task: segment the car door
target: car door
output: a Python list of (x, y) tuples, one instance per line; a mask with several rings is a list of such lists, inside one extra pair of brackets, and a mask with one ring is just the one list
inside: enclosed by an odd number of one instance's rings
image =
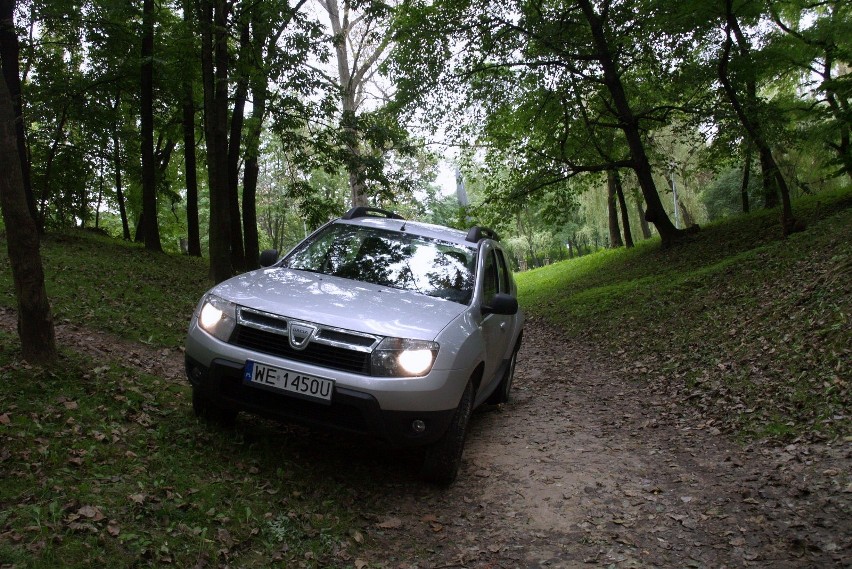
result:
[[(513, 328), (512, 323), (513, 315), (485, 314), (482, 319), (480, 327), (485, 343), (485, 361), (483, 381), (479, 394), (490, 394), (500, 379), (496, 375), (504, 359), (508, 357), (509, 347)], [(496, 294), (501, 293), (511, 294), (511, 279), (502, 252), (498, 249), (489, 246), (484, 257), (482, 276), (482, 289), (481, 306), (490, 304)]]

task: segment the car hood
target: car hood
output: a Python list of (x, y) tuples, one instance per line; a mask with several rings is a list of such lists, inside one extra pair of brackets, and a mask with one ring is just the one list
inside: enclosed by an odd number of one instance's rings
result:
[(246, 273), (219, 284), (209, 292), (240, 305), (300, 320), (377, 335), (432, 340), (451, 321), (466, 309), (465, 305), (420, 294), (327, 275), (281, 268), (268, 268)]

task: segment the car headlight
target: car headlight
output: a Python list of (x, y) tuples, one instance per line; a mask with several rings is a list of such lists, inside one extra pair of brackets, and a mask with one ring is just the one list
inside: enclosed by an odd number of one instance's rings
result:
[(431, 370), (440, 347), (436, 342), (397, 338), (385, 338), (374, 350), (372, 354), (372, 374), (376, 376), (397, 377), (419, 377), (428, 374)]
[(236, 325), (236, 305), (232, 303), (214, 295), (208, 295), (204, 300), (198, 315), (198, 322), (200, 327), (207, 332), (217, 338), (223, 341), (227, 341), (230, 337)]

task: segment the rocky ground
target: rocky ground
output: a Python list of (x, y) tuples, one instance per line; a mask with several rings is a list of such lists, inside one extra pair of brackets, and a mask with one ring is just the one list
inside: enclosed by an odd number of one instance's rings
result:
[[(354, 490), (363, 530), (353, 536), (359, 547), (337, 559), (355, 567), (421, 568), (610, 567), (852, 567), (852, 440), (818, 444), (796, 442), (780, 447), (758, 442), (739, 444), (715, 427), (718, 421), (684, 407), (684, 402), (661, 399), (613, 363), (594, 356), (587, 348), (534, 320), (527, 327), (511, 403), (479, 411), (473, 417), (460, 479), (448, 490), (419, 483), (414, 475), (387, 475), (380, 466), (407, 461), (406, 455), (380, 459), (381, 449), (364, 459), (346, 444), (323, 439), (304, 449), (308, 459), (321, 460), (330, 453), (353, 453), (337, 461), (362, 461), (361, 468), (377, 468), (375, 481)], [(96, 356), (125, 361), (149, 373), (183, 381), (183, 357), (180, 350), (164, 350), (61, 324), (57, 331), (61, 343)], [(14, 327), (13, 313), (4, 311), (0, 323), (6, 330)]]

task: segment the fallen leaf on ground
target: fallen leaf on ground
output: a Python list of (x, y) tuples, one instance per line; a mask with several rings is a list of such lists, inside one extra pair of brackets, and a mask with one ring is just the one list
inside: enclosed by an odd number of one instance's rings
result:
[(377, 527), (384, 529), (399, 529), (403, 524), (401, 519), (397, 518), (390, 518), (386, 520), (377, 524)]
[(217, 531), (216, 538), (222, 544), (229, 548), (233, 546), (234, 542), (228, 530), (220, 527)]
[(81, 516), (92, 520), (93, 521), (98, 521), (103, 520), (105, 516), (103, 514), (100, 508), (90, 505), (86, 505), (78, 509), (77, 513)]

